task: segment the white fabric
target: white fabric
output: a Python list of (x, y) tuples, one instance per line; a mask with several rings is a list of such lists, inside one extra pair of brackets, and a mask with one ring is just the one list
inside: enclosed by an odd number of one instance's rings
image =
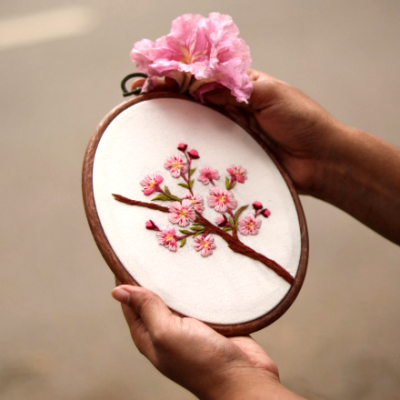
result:
[[(288, 188), (279, 171), (261, 147), (240, 127), (227, 118), (208, 108), (198, 104), (178, 99), (158, 99), (142, 102), (129, 108), (115, 118), (105, 131), (99, 144), (95, 158), (93, 179), (95, 201), (100, 220), (109, 241), (119, 259), (136, 281), (159, 294), (168, 306), (184, 314), (212, 323), (241, 323), (260, 317), (275, 307), (285, 297), (290, 285), (261, 263), (231, 251), (222, 239), (214, 235), (217, 248), (211, 256), (205, 258), (193, 249), (193, 238), (188, 238), (186, 245), (174, 253), (158, 244), (155, 231), (145, 230), (145, 222), (151, 218), (161, 229), (169, 224), (166, 213), (136, 206), (127, 205), (114, 200), (111, 194), (116, 193), (135, 200), (148, 201), (154, 196), (145, 196), (139, 183), (146, 174), (153, 171), (163, 175), (165, 184), (178, 196), (187, 190), (176, 185), (183, 180), (174, 179), (163, 166), (166, 159), (177, 152), (177, 143), (184, 142), (199, 152), (200, 159), (193, 162), (192, 166), (197, 168), (195, 178), (200, 167), (209, 166), (218, 170), (220, 174), (219, 186), (224, 187), (227, 168), (232, 164), (239, 165), (247, 169), (248, 178), (243, 185), (238, 183), (232, 191), (240, 206), (250, 204), (244, 215), (251, 210), (251, 203), (257, 199), (272, 212), (268, 220), (261, 216), (262, 224), (258, 235), (240, 236), (241, 240), (254, 249), (275, 260), (292, 274), (296, 274), (300, 256), (300, 230), (296, 210)], [(205, 186), (195, 179), (194, 194), (201, 194), (205, 202), (211, 185)], [(204, 215), (213, 223), (217, 213), (207, 206)], [(166, 207), (169, 202), (158, 202)]]

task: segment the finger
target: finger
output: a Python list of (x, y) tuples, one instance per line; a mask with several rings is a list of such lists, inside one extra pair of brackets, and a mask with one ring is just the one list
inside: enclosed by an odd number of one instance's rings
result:
[(168, 325), (169, 320), (173, 317), (172, 313), (159, 296), (147, 289), (140, 287), (136, 287), (128, 285), (123, 285), (118, 288), (125, 293), (118, 300), (131, 307), (138, 317), (140, 317), (149, 333), (152, 336), (159, 335), (162, 330)]
[(144, 82), (145, 82), (145, 78), (141, 78), (134, 80), (131, 85), (131, 90), (133, 91), (138, 88), (143, 86)]
[(131, 333), (132, 338), (139, 351), (144, 355), (151, 360), (154, 358), (154, 349), (148, 332), (142, 320), (135, 310), (125, 303), (127, 300), (126, 291), (119, 286), (112, 291), (112, 296), (117, 300), (121, 302), (122, 309), (124, 316), (126, 320)]
[(249, 70), (249, 77), (253, 87), (253, 91), (247, 103), (241, 102), (237, 102), (236, 98), (232, 96), (230, 90), (226, 88), (222, 89), (217, 89), (204, 94), (205, 101), (209, 103), (223, 108), (229, 106), (231, 106), (246, 110), (258, 111), (267, 107), (276, 101), (282, 89), (281, 84), (285, 83), (269, 75), (255, 70)]
[[(178, 83), (174, 79), (167, 77), (164, 78), (166, 79), (158, 79), (155, 86), (152, 90), (152, 92), (175, 92), (175, 93), (179, 92), (179, 87)], [(131, 89), (132, 91), (138, 88), (143, 86), (145, 82), (144, 78), (134, 80), (131, 85)]]
[(230, 94), (230, 90), (226, 88), (222, 88), (224, 89), (216, 89), (209, 92), (205, 93), (203, 97), (205, 101), (212, 104), (217, 106), (222, 107), (229, 105), (234, 106), (238, 106), (241, 104), (236, 101), (236, 99)]

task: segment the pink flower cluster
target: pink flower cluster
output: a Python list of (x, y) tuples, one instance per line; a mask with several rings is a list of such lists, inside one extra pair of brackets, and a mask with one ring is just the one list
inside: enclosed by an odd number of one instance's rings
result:
[(141, 186), (143, 186), (142, 192), (146, 195), (150, 195), (154, 193), (156, 191), (160, 191), (160, 187), (159, 186), (162, 181), (163, 181), (163, 177), (162, 176), (152, 172), (152, 173), (147, 174), (140, 182)]
[(212, 250), (216, 248), (216, 246), (214, 242), (214, 238), (209, 234), (205, 236), (201, 235), (194, 238), (195, 242), (194, 247), (196, 251), (201, 251), (201, 255), (204, 257), (211, 255), (213, 252)]
[[(184, 246), (188, 237), (193, 237), (195, 250), (202, 253), (203, 258), (211, 255), (216, 247), (214, 239), (210, 233), (220, 234), (222, 230), (226, 232), (231, 231), (233, 236), (238, 240), (237, 233), (244, 235), (256, 235), (261, 227), (261, 220), (256, 218), (262, 215), (267, 219), (272, 213), (258, 201), (253, 202), (253, 211), (240, 218), (241, 214), (249, 206), (243, 206), (234, 212), (238, 204), (231, 190), (235, 187), (237, 182), (244, 183), (247, 178), (247, 169), (232, 164), (226, 171), (230, 174), (225, 179), (225, 189), (215, 185), (214, 181), (220, 179), (218, 171), (208, 166), (200, 168), (197, 179), (205, 185), (211, 184), (207, 201), (208, 206), (220, 214), (215, 219), (216, 226), (210, 225), (202, 214), (204, 210), (204, 202), (202, 196), (194, 193), (192, 176), (197, 169), (191, 167), (192, 161), (200, 157), (198, 152), (194, 149), (188, 150), (187, 144), (179, 143), (177, 147), (182, 154), (175, 154), (165, 161), (164, 166), (174, 178), (180, 178), (185, 182), (181, 182), (177, 185), (189, 189), (180, 198), (172, 194), (166, 185), (163, 190), (160, 185), (164, 177), (153, 172), (146, 175), (140, 182), (144, 194), (149, 195), (155, 192), (161, 193), (151, 200), (169, 201), (168, 212), (168, 219), (170, 223), (186, 229), (179, 229), (182, 235), (178, 235), (173, 226), (160, 229), (152, 220), (148, 220), (145, 225), (147, 229), (156, 231), (159, 244), (176, 253), (179, 242), (180, 247)], [(166, 212), (166, 207), (161, 210)]]
[(195, 210), (191, 200), (186, 199), (181, 202), (176, 201), (171, 203), (168, 208), (169, 210), (168, 220), (173, 224), (179, 224), (179, 226), (184, 227), (195, 221), (196, 217)]
[(242, 166), (236, 167), (236, 166), (232, 164), (230, 168), (227, 169), (228, 173), (230, 174), (232, 179), (235, 180), (240, 183), (244, 183), (244, 182), (247, 178), (246, 173), (247, 175), (247, 173), (246, 169), (241, 167)]
[(210, 189), (210, 194), (208, 197), (208, 206), (214, 208), (218, 212), (223, 213), (236, 208), (237, 206), (237, 201), (234, 197), (232, 193), (228, 190), (215, 186)]
[(230, 16), (217, 13), (211, 13), (208, 18), (195, 14), (186, 14), (179, 17), (172, 22), (171, 32), (153, 42), (145, 38), (135, 44), (131, 54), (131, 60), (136, 63), (136, 70), (149, 75), (142, 89), (143, 93), (150, 91), (154, 88), (157, 77), (169, 77), (174, 79), (178, 82), (181, 93), (188, 92), (198, 100), (203, 101), (203, 94), (217, 88), (225, 87), (231, 90), (232, 95), (240, 102), (247, 102), (253, 89), (247, 74), (251, 63), (249, 48), (242, 39), (238, 38), (239, 31)]
[(213, 184), (214, 179), (215, 180), (216, 180), (220, 179), (218, 171), (207, 166), (199, 169), (200, 174), (197, 179), (206, 185), (211, 182)]
[(164, 166), (166, 169), (170, 170), (171, 174), (174, 178), (179, 178), (182, 174), (187, 172), (187, 165), (186, 161), (184, 161), (180, 154), (177, 154), (170, 157), (170, 158), (165, 161)]
[(257, 234), (259, 229), (261, 225), (261, 221), (256, 219), (258, 215), (263, 215), (266, 219), (271, 215), (270, 211), (266, 208), (263, 209), (262, 203), (258, 201), (253, 202), (253, 207), (255, 211), (254, 213), (249, 213), (243, 218), (239, 219), (239, 226), (238, 228), (240, 233), (244, 235), (249, 235), (247, 234), (253, 235)]

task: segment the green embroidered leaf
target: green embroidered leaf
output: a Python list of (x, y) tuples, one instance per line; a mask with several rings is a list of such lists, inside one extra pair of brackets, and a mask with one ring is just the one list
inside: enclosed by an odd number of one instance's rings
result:
[(235, 182), (233, 182), (232, 186), (231, 184), (231, 189), (233, 189), (236, 185), (236, 180)]
[(166, 186), (164, 186), (164, 190), (166, 194), (170, 195), (171, 193), (168, 187)]
[(197, 232), (192, 236), (195, 237), (203, 233), (203, 231), (198, 231), (200, 232)]
[(204, 231), (204, 227), (196, 226), (191, 226), (191, 227), (190, 229), (194, 231)]
[(163, 201), (170, 201), (171, 199), (165, 195), (164, 194), (160, 194), (150, 200), (153, 201), (158, 200)]
[(196, 170), (196, 168), (192, 168), (191, 170), (190, 168), (190, 175), (194, 175), (193, 174)]
[(231, 225), (232, 225), (233, 227), (234, 223), (231, 217), (229, 215), (228, 219)]
[(183, 247), (184, 246), (186, 242), (186, 238), (183, 238), (181, 242), (179, 247)]
[(200, 226), (198, 225), (202, 226), (202, 224), (197, 222), (195, 222), (191, 225), (198, 226)]
[(233, 229), (230, 227), (224, 227), (223, 230), (225, 231), (229, 231)]
[(178, 186), (185, 187), (183, 188), (189, 189), (189, 186), (185, 183), (178, 183)]
[(184, 234), (191, 234), (193, 233), (189, 231), (184, 229), (179, 229), (180, 232)]
[(193, 185), (194, 179), (191, 179), (190, 182), (190, 186), (192, 189)]
[(236, 227), (237, 227), (238, 221), (239, 218), (242, 213), (246, 208), (247, 210), (248, 205), (246, 205), (241, 207), (236, 211), (236, 212), (234, 216), (235, 226)]
[(170, 193), (170, 197), (176, 201), (180, 202), (181, 204), (182, 200), (180, 198), (171, 194)]
[(225, 182), (226, 189), (230, 188), (229, 187), (229, 181), (228, 177), (226, 177)]

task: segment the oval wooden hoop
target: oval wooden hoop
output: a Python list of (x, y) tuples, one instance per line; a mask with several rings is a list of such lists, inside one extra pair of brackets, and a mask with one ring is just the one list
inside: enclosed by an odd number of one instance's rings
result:
[[(84, 159), (82, 175), (82, 188), (84, 205), (89, 225), (98, 247), (105, 260), (116, 277), (122, 283), (140, 286), (124, 267), (114, 252), (106, 236), (100, 221), (95, 204), (93, 186), (93, 166), (95, 155), (100, 139), (111, 122), (122, 112), (132, 106), (143, 101), (164, 98), (181, 99), (189, 101), (194, 101), (183, 95), (171, 93), (151, 93), (138, 96), (121, 104), (112, 110), (100, 123), (94, 132), (89, 142)], [(255, 128), (245, 121), (239, 122), (215, 107), (214, 109), (233, 120), (249, 133), (272, 159), (281, 173), (288, 186), (296, 208), (299, 221), (301, 236), (301, 255), (298, 269), (294, 283), (287, 294), (278, 305), (266, 314), (256, 319), (244, 323), (232, 324), (222, 324), (206, 323), (211, 327), (225, 336), (244, 335), (257, 331), (271, 324), (284, 314), (295, 300), (303, 284), (307, 268), (309, 250), (308, 245), (308, 233), (303, 209), (298, 195), (288, 174), (268, 148), (265, 142)], [(173, 310), (177, 315), (186, 316)]]

